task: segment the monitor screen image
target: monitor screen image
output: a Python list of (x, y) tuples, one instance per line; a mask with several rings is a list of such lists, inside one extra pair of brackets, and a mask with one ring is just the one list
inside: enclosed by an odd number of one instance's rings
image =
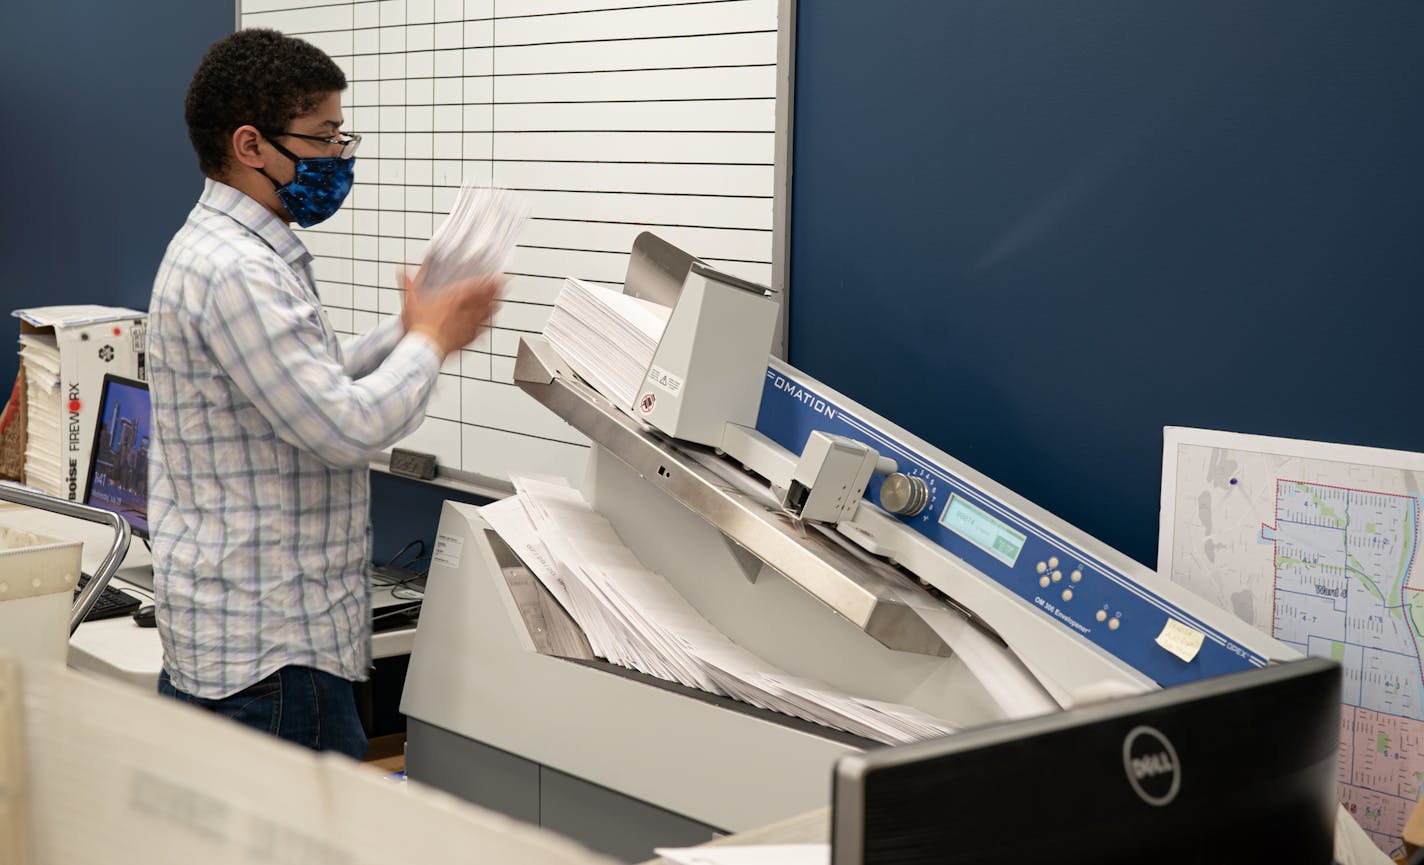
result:
[(103, 385), (94, 441), (91, 448), (90, 469), (85, 498), (85, 504), (119, 513), (129, 522), (135, 535), (148, 538), (147, 501), (147, 478), (151, 423), (149, 392), (145, 383), (107, 375)]
[(986, 865), (990, 863), (1051, 862), (1057, 865), (1170, 865), (1275, 862), (1328, 865), (1333, 862), (1341, 677), (1338, 663), (1312, 657), (1053, 714), (964, 731), (936, 740), (840, 757), (833, 775), (832, 865)]

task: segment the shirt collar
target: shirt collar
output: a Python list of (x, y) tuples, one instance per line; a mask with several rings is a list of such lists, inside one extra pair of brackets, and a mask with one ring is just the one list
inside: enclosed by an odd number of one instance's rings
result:
[(227, 215), (256, 235), (290, 265), (297, 266), (311, 258), (310, 253), (289, 226), (257, 201), (236, 189), (209, 177), (205, 179), (205, 186), (198, 204), (212, 210)]

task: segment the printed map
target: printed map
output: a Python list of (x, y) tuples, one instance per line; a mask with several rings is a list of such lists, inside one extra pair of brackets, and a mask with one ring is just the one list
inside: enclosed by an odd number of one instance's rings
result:
[(1344, 687), (1339, 768), (1342, 803), (1383, 850), (1393, 853), (1424, 781), (1424, 671), (1420, 648), (1424, 641), (1424, 566), (1420, 560), (1421, 455), (1169, 428), (1164, 464), (1163, 521), (1159, 566), (1175, 580), (1305, 654), (1334, 658), (1344, 666)]

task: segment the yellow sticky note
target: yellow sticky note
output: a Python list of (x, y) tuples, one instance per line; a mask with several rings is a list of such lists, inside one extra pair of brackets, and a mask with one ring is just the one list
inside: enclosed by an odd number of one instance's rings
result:
[(1191, 662), (1199, 652), (1204, 639), (1204, 633), (1188, 626), (1174, 619), (1169, 618), (1162, 631), (1156, 639), (1156, 643), (1185, 662)]

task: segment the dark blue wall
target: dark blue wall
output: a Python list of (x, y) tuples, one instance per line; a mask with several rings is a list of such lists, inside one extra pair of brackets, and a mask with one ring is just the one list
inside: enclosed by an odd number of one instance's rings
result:
[[(0, 34), (0, 165), (5, 204), (0, 209), (0, 312), (5, 340), (12, 340), (19, 328), (8, 312), (18, 307), (66, 303), (101, 303), (147, 309), (152, 281), (168, 241), (202, 190), (202, 177), (186, 137), (182, 102), (191, 74), (209, 44), (235, 28), (234, 0), (144, 0), (140, 4), (95, 0), (22, 0), (6, 4)], [(19, 363), (8, 341), (0, 351), (0, 378), (7, 396)]]
[(1416, 335), (1424, 307), (1424, 3), (1314, 0), (985, 0), (802, 1), (799, 6), (790, 349), (794, 364), (1149, 565), (1155, 561), (1163, 425), (1186, 425), (1415, 450), (1424, 449)]
[[(427, 556), (433, 551), (442, 505), (447, 500), (471, 504), (486, 504), (490, 500), (426, 483), (373, 471), (371, 477), (373, 544), (372, 559), (376, 564), (387, 564), (409, 541), (420, 540), (424, 542)], [(426, 558), (411, 569), (423, 572), (430, 564)]]

